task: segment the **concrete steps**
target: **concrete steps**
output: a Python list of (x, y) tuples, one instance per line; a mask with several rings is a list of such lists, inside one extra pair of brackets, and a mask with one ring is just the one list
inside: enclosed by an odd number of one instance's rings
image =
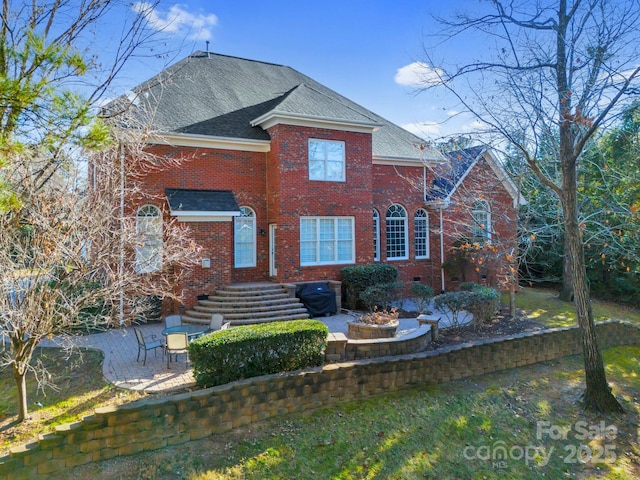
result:
[(199, 300), (196, 306), (182, 315), (183, 323), (208, 324), (213, 313), (218, 313), (224, 315), (224, 322), (229, 322), (233, 325), (240, 325), (262, 323), (266, 322), (305, 319), (309, 318), (308, 312), (298, 298), (290, 296), (287, 288), (283, 285), (267, 283), (258, 284), (240, 284), (227, 286), (217, 291), (203, 300)]

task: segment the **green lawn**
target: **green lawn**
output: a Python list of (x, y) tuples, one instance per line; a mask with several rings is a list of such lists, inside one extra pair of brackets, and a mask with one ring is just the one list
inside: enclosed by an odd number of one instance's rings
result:
[[(551, 290), (541, 289), (524, 288), (516, 294), (516, 306), (524, 311), (526, 316), (543, 324), (550, 327), (559, 327), (576, 325), (575, 311), (572, 303), (562, 302), (557, 297), (557, 292)], [(614, 319), (628, 321), (640, 326), (640, 311), (626, 306), (594, 300), (592, 306), (595, 322)], [(508, 295), (503, 296), (503, 302), (508, 303)]]
[(0, 441), (0, 452), (6, 452), (8, 448), (28, 441), (38, 434), (53, 430), (54, 426), (76, 421), (84, 416), (92, 414), (94, 409), (100, 406), (125, 403), (141, 397), (139, 393), (118, 389), (107, 383), (102, 374), (103, 352), (92, 350), (75, 351), (71, 353), (55, 348), (36, 349), (32, 364), (43, 364), (51, 376), (40, 374), (40, 384), (32, 373), (27, 375), (27, 396), (29, 404), (29, 419), (21, 424), (14, 424), (17, 412), (17, 390), (11, 369), (7, 367), (0, 368)]
[(582, 389), (582, 367), (580, 358), (574, 357), (449, 383), (435, 387), (426, 387), (343, 404), (339, 407), (286, 417), (187, 444), (83, 467), (69, 471), (71, 478), (89, 477), (110, 480), (123, 478), (216, 480), (227, 479), (501, 479), (579, 478), (640, 479), (640, 448), (638, 440), (640, 381), (639, 348), (621, 347), (604, 351), (609, 382), (629, 413), (604, 417), (582, 413), (577, 402)]

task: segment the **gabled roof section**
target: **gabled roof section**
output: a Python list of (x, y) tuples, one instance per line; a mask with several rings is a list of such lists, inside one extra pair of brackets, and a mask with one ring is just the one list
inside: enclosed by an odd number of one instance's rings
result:
[(477, 146), (444, 153), (448, 162), (438, 165), (434, 168), (435, 178), (431, 186), (426, 193), (426, 201), (437, 203), (447, 203), (472, 169), (482, 158), (486, 159), (497, 178), (512, 197), (514, 208), (527, 203), (507, 173), (497, 160), (491, 150), (484, 146)]
[(315, 88), (302, 83), (296, 86), (284, 95), (279, 103), (272, 109), (251, 122), (252, 126), (260, 125), (265, 130), (276, 124), (280, 123), (355, 131), (371, 132), (382, 126), (380, 122), (354, 109), (345, 103), (337, 101), (333, 98)]
[(443, 160), (440, 152), (425, 145), (425, 141), (290, 67), (206, 52), (195, 52), (134, 89), (132, 94), (120, 98), (105, 110), (130, 102), (139, 114), (151, 119), (153, 126), (158, 132), (175, 136), (182, 135), (186, 138), (190, 136), (259, 141), (270, 141), (269, 133), (261, 126), (268, 125), (267, 120), (324, 121), (327, 128), (341, 127), (372, 131), (373, 158), (403, 158), (426, 162)]

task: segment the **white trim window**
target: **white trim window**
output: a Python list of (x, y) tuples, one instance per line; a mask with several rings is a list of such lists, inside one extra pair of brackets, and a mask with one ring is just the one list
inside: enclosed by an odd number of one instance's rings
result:
[(334, 264), (349, 264), (355, 262), (354, 217), (300, 217), (300, 262), (302, 266)]
[(240, 216), (234, 217), (234, 267), (239, 268), (256, 267), (256, 219), (255, 212), (249, 207), (244, 206), (240, 208)]
[(408, 237), (407, 214), (405, 209), (401, 205), (393, 204), (388, 208), (386, 216), (386, 229), (387, 251), (387, 260), (403, 260), (408, 259)]
[(427, 259), (430, 257), (429, 246), (429, 226), (428, 213), (423, 209), (417, 209), (414, 219), (414, 230), (415, 252), (416, 259)]
[(378, 211), (375, 209), (373, 209), (373, 230), (374, 238), (373, 236), (374, 256), (374, 261), (380, 261), (380, 217)]
[(146, 205), (139, 208), (136, 214), (136, 233), (138, 243), (135, 250), (135, 271), (138, 273), (150, 273), (160, 271), (162, 267), (162, 218), (160, 210), (156, 207), (152, 205)]
[(473, 204), (472, 215), (471, 236), (473, 242), (482, 244), (491, 240), (491, 217), (489, 203), (483, 200), (478, 200)]
[(342, 141), (337, 141), (313, 139), (309, 139), (308, 143), (309, 163), (309, 180), (332, 181), (342, 182), (345, 181), (345, 143)]

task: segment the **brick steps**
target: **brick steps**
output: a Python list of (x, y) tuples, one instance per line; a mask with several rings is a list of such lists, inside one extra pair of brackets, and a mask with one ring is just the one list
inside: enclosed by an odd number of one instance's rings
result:
[(305, 319), (309, 318), (308, 312), (298, 298), (290, 296), (286, 287), (278, 284), (262, 283), (260, 284), (245, 284), (231, 285), (218, 290), (207, 298), (199, 301), (197, 306), (183, 314), (183, 322), (197, 324), (208, 324), (213, 313), (218, 313), (224, 315), (224, 321), (234, 325), (240, 325), (290, 320)]

